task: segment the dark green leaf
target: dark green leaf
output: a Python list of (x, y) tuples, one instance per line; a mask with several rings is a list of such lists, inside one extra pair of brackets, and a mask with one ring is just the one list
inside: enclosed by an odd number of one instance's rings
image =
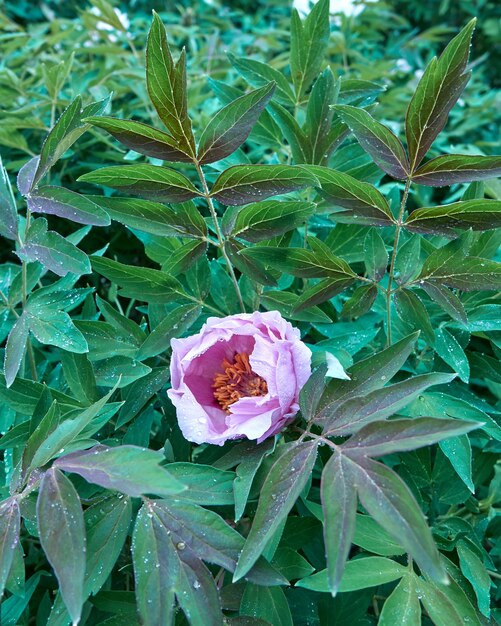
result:
[(430, 256), (425, 263), (417, 280), (420, 285), (425, 281), (432, 283), (437, 283), (466, 291), (489, 290), (501, 290), (501, 263), (477, 257), (449, 258), (441, 263)]
[(104, 167), (81, 176), (78, 180), (106, 186), (159, 201), (176, 203), (183, 202), (202, 195), (184, 175), (172, 169), (148, 164), (135, 164), (137, 165), (116, 166)]
[(201, 310), (200, 305), (188, 304), (179, 306), (168, 313), (158, 326), (155, 327), (142, 344), (137, 354), (137, 359), (141, 360), (147, 358), (157, 355), (165, 351), (169, 348), (171, 339), (182, 334), (197, 320)]
[(371, 156), (374, 161), (384, 172), (397, 179), (407, 179), (410, 169), (408, 158), (404, 148), (400, 141), (389, 128), (374, 119), (366, 110), (346, 105), (335, 105), (334, 110), (351, 130), (365, 151)]
[(471, 584), (475, 592), (480, 611), (488, 618), (490, 617), (490, 592), (491, 582), (489, 574), (482, 560), (469, 545), (466, 540), (460, 540), (457, 545), (457, 551), (462, 572)]
[(333, 214), (333, 219), (342, 222), (345, 218), (362, 225), (388, 226), (395, 222), (387, 202), (378, 190), (370, 184), (359, 180), (342, 172), (319, 166), (306, 166), (305, 168), (312, 172), (319, 182), (322, 196), (332, 205), (344, 207), (347, 211), (338, 211)]
[(18, 222), (16, 204), (7, 172), (3, 165), (2, 161), (0, 156), (0, 236), (6, 237), (10, 239), (16, 239), (18, 231)]
[(285, 165), (237, 165), (226, 170), (219, 176), (211, 190), (211, 196), (226, 205), (242, 205), (257, 200), (263, 200), (270, 196), (279, 195), (303, 189), (315, 185), (317, 181), (314, 175), (300, 167)]
[(383, 240), (377, 230), (371, 228), (366, 237), (364, 243), (364, 251), (365, 253), (364, 260), (366, 268), (367, 277), (375, 282), (379, 282), (383, 277), (385, 275), (389, 260), (388, 254)]
[(422, 76), (408, 107), (406, 121), (406, 133), (408, 149), (411, 159), (411, 169), (413, 173), (438, 135), (445, 126), (449, 112), (457, 101), (470, 77), (470, 72), (465, 72), (468, 60), (471, 38), (477, 20), (473, 19), (448, 45), (439, 58), (433, 58)]
[(301, 226), (315, 212), (315, 204), (307, 202), (301, 202), (287, 201), (283, 202), (273, 201), (264, 201), (246, 206), (239, 210), (235, 218), (229, 235), (233, 237), (239, 237), (251, 242), (256, 242), (272, 238)]
[(306, 19), (302, 22), (296, 9), (293, 9), (291, 20), (291, 34), (290, 63), (291, 73), (296, 95), (296, 102), (300, 102), (304, 94), (318, 74), (324, 61), (327, 46), (330, 34), (329, 13), (329, 0), (320, 0), (312, 9)]
[(247, 584), (241, 601), (240, 610), (241, 614), (263, 619), (274, 626), (294, 626), (290, 608), (284, 593), (280, 587), (267, 587), (250, 584)]
[(467, 325), (468, 321), (464, 307), (458, 296), (444, 286), (430, 282), (424, 281), (419, 281), (419, 287), (425, 291), (431, 299), (435, 302), (454, 319), (463, 325)]
[(395, 292), (394, 299), (397, 311), (402, 320), (411, 325), (412, 328), (423, 332), (423, 336), (430, 345), (434, 345), (435, 337), (429, 314), (425, 306), (419, 297), (415, 293), (410, 290), (401, 288)]
[(271, 99), (276, 85), (272, 82), (235, 100), (216, 113), (204, 130), (201, 136), (198, 148), (197, 159), (199, 163), (204, 164), (220, 160), (230, 155), (245, 142), (261, 113)]
[(5, 383), (7, 388), (11, 386), (16, 377), (23, 360), (29, 333), (29, 323), (28, 316), (23, 313), (15, 322), (8, 336), (5, 348), (4, 361), (4, 369)]
[(347, 130), (343, 124), (338, 123), (335, 128), (339, 127), (339, 136), (331, 134), (332, 122), (334, 113), (330, 107), (335, 102), (339, 89), (339, 81), (336, 82), (329, 66), (317, 78), (309, 95), (304, 130), (309, 141), (311, 153), (311, 162), (317, 164), (325, 163), (333, 150), (336, 139), (346, 136)]
[(86, 122), (103, 129), (108, 132), (126, 147), (142, 154), (167, 161), (176, 162), (193, 162), (189, 152), (183, 149), (183, 144), (175, 139), (170, 135), (153, 127), (143, 123), (131, 120), (122, 120), (117, 118), (102, 116), (86, 118)]
[(463, 382), (468, 383), (470, 374), (470, 369), (468, 360), (463, 349), (454, 336), (445, 327), (435, 330), (436, 339), (434, 348), (437, 353), (459, 376)]
[(447, 205), (417, 209), (411, 213), (404, 224), (405, 228), (415, 232), (457, 236), (453, 229), (458, 228), (478, 230), (487, 230), (501, 227), (501, 201), (485, 199), (462, 201)]
[(283, 73), (266, 63), (244, 57), (237, 58), (233, 54), (229, 53), (228, 58), (235, 69), (254, 87), (262, 87), (272, 82), (276, 83), (274, 98), (282, 104), (287, 105), (295, 104), (295, 100), (294, 95), (288, 81)]
[(356, 318), (361, 316), (370, 310), (377, 296), (378, 290), (376, 285), (362, 285), (355, 290), (352, 295), (344, 304), (341, 313), (341, 318)]
[(501, 175), (501, 156), (458, 155), (452, 154), (437, 157), (427, 162), (416, 170), (411, 179), (420, 184), (437, 187), (446, 186), (459, 183), (478, 181), (497, 177)]

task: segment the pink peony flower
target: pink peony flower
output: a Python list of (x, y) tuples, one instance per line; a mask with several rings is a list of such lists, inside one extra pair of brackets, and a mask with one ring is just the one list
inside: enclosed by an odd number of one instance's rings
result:
[(182, 339), (172, 339), (171, 381), (172, 387), (167, 393), (176, 408), (179, 425), (186, 439), (198, 443), (224, 444), (227, 440), (245, 437), (260, 442), (269, 436), (278, 433), (297, 414), (299, 393), (311, 374), (311, 351), (300, 339), (300, 333), (276, 311), (234, 315), (223, 318), (210, 317), (198, 334)]

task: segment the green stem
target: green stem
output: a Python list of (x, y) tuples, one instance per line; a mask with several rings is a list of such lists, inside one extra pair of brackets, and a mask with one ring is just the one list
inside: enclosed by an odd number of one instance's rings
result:
[(194, 161), (204, 192), (213, 221), (220, 249), (223, 257), (227, 265), (229, 274), (234, 286), (235, 290), (242, 312), (245, 312), (245, 307), (234, 269), (225, 249), (225, 239), (218, 222), (217, 215), (203, 171), (198, 161)]
[(394, 273), (395, 263), (400, 234), (403, 223), (403, 218), (411, 183), (411, 179), (407, 178), (405, 186), (395, 230), (395, 235), (389, 271), (388, 285), (386, 291), (387, 332), (387, 346), (391, 345), (392, 341), (391, 332), (391, 310), (392, 290), (392, 286), (394, 278)]

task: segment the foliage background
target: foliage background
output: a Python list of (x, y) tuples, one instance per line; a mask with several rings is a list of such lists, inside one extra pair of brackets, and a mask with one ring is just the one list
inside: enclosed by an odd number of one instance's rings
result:
[[(70, 2), (20, 2), (0, 2), (0, 157), (13, 182), (21, 166), (38, 152), (49, 129), (76, 95), (83, 94), (86, 103), (112, 96), (112, 116), (157, 124), (144, 82), (144, 50), (153, 8), (161, 13), (173, 52), (187, 47), (189, 108), (198, 134), (224, 101), (223, 83), (244, 90), (249, 87), (228, 59), (228, 53), (267, 62), (280, 71), (288, 65), (290, 6), (283, 2), (186, 3), (134, 2), (117, 4), (124, 16), (106, 30), (88, 5)], [(461, 591), (424, 587), (426, 604), (421, 618), (410, 610), (407, 623), (494, 623), (500, 614), (488, 608), (490, 599), (499, 599), (499, 544), (499, 441), (495, 436), (501, 397), (499, 286), (495, 291), (462, 293), (461, 299), (469, 315), (469, 326), (461, 329), (430, 300), (426, 300), (435, 332), (439, 328), (448, 346), (420, 344), (399, 375), (456, 371), (461, 379), (424, 393), (399, 415), (470, 419), (491, 423), (490, 434), (470, 434), (472, 466), (465, 437), (448, 448), (443, 444), (386, 457), (388, 465), (398, 471), (427, 515), (436, 540)], [(372, 2), (357, 16), (336, 15), (325, 55), (334, 74), (375, 82), (373, 97), (379, 102), (374, 115), (401, 137), (407, 104), (427, 63), (472, 16), (480, 17), (472, 46), (473, 76), (429, 156), (451, 152), (489, 155), (500, 154), (501, 97), (499, 87), (501, 9), (496, 1), (410, 2)], [(94, 291), (80, 293), (68, 310), (80, 329), (101, 315), (111, 324), (110, 336), (94, 339), (86, 332), (97, 387), (75, 375), (84, 362), (63, 350), (34, 341), (37, 378), (66, 395), (109, 392), (122, 374), (126, 379), (111, 400), (126, 402), (93, 438), (108, 445), (131, 444), (163, 451), (167, 460), (178, 464), (178, 478), (190, 479), (194, 494), (208, 479), (203, 473), (186, 477), (187, 467), (215, 465), (216, 493), (194, 501), (232, 521), (234, 467), (217, 461), (223, 452), (212, 447), (196, 449), (182, 439), (165, 392), (166, 380), (151, 381), (150, 366), (158, 372), (169, 363), (160, 349), (145, 365), (128, 360), (128, 354), (115, 345), (117, 361), (106, 363), (102, 344), (118, 334), (133, 344), (144, 340), (145, 321), (153, 329), (169, 311), (168, 305), (145, 305), (118, 295), (118, 288), (95, 272), (82, 277), (76, 286)], [(388, 579), (364, 581), (355, 571), (353, 586), (335, 597), (303, 587), (260, 587), (219, 577), (223, 607), (234, 624), (336, 624), (404, 624), (402, 614), (381, 611), (407, 561), (400, 547), (365, 515), (358, 527), (351, 559), (384, 557), (397, 564)], [(39, 543), (34, 496), (23, 504), (22, 559), (17, 554), (2, 607), (2, 624), (57, 624), (59, 619), (52, 606), (58, 583)], [(317, 327), (286, 309), (314, 345), (333, 352), (347, 368), (384, 347), (384, 312), (380, 304), (361, 316), (340, 314), (352, 290), (319, 307)], [(265, 551), (280, 573), (294, 582), (326, 567), (318, 508), (320, 471), (317, 465), (310, 497), (299, 501), (284, 529)], [(122, 537), (125, 547), (118, 546), (116, 565), (84, 607), (86, 624), (134, 623), (136, 612), (130, 529), (123, 521)], [(89, 231), (78, 246), (89, 255), (108, 247), (106, 256), (130, 265), (154, 268), (171, 263), (175, 244), (115, 223)], [(100, 167), (143, 159), (93, 127), (51, 169), (49, 182), (77, 192), (100, 193), (77, 178)], [(392, 209), (398, 208), (399, 190), (394, 181), (380, 171), (352, 138), (335, 153), (330, 166), (376, 185), (389, 200)], [(333, 252), (363, 272), (367, 229), (330, 223), (320, 216), (314, 230)], [(43, 407), (39, 388), (17, 382), (9, 390), (1, 388), (0, 432), (9, 433)], [(263, 142), (258, 134), (225, 163), (286, 163), (291, 158), (288, 146), (281, 140)], [(459, 201), (467, 186), (413, 188), (411, 209)], [(271, 463), (265, 459), (257, 474), (246, 511), (237, 528), (246, 537)], [(478, 255), (499, 261), (500, 232), (491, 230), (470, 242)], [(72, 474), (72, 480), (85, 506), (113, 506), (111, 500), (100, 500), (103, 490)], [(11, 286), (19, 261), (11, 241), (1, 239), (2, 285)], [(4, 459), (2, 497), (7, 497), (19, 450), (8, 438), (3, 440)], [(226, 314), (235, 312), (234, 296), (225, 301), (220, 296), (232, 287), (224, 286), (211, 300), (202, 284), (198, 297)], [(489, 177), (483, 189), (469, 187), (470, 196), (501, 200), (500, 180)], [(80, 238), (79, 225), (55, 216), (48, 216), (50, 228), (62, 235)], [(395, 317), (396, 337), (400, 338), (424, 322)], [(402, 608), (412, 583), (404, 577), (395, 601)], [(254, 301), (255, 285), (243, 278), (240, 283), (248, 304)], [(422, 246), (423, 257), (445, 241), (432, 235)], [(293, 291), (301, 280), (282, 276), (279, 288)], [(1, 340), (5, 341), (13, 320), (2, 312)], [(21, 372), (27, 380), (35, 378), (28, 359)], [(210, 311), (205, 310), (188, 332), (196, 331)], [(198, 280), (194, 271), (184, 278), (191, 289)], [(42, 280), (45, 286), (57, 280), (53, 273)], [(373, 561), (374, 573), (389, 563)], [(167, 333), (157, 346), (168, 349)], [(336, 323), (327, 330), (321, 316)], [(217, 279), (223, 280), (220, 269), (212, 267)], [(187, 623), (179, 611), (175, 623)], [(391, 236), (383, 239), (390, 250)]]

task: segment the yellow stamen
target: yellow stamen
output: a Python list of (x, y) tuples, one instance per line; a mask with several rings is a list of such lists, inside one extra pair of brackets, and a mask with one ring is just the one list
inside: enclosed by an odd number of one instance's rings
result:
[(214, 397), (224, 411), (229, 412), (229, 407), (242, 397), (263, 396), (268, 393), (267, 383), (264, 379), (252, 371), (248, 354), (244, 353), (236, 353), (232, 363), (225, 359), (222, 364), (223, 372), (216, 375), (212, 387), (214, 390)]

